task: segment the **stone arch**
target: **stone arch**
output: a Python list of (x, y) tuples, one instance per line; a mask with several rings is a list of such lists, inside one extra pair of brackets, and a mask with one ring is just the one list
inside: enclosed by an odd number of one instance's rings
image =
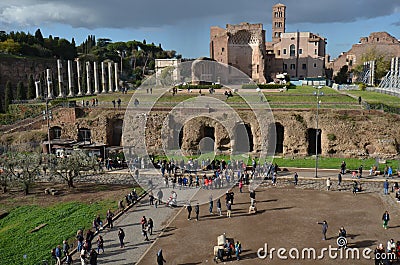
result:
[(322, 148), (321, 143), (322, 145), (321, 136), (322, 130), (320, 129), (308, 128), (306, 133), (307, 141), (308, 145), (307, 150), (308, 155), (316, 155), (316, 150), (317, 152), (317, 154), (321, 154), (322, 150)]

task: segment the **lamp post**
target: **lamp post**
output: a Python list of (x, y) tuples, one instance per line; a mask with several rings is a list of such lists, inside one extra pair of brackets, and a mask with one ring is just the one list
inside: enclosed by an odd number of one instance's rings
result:
[(50, 109), (49, 111), (49, 101), (50, 101), (47, 97), (46, 100), (46, 107), (44, 111), (43, 112), (43, 119), (47, 121), (47, 128), (48, 144), (48, 148), (49, 156), (51, 153), (51, 145), (50, 128), (50, 120), (52, 120), (52, 113)]
[(117, 50), (118, 55), (120, 56), (121, 60), (120, 65), (121, 63), (120, 76), (122, 76), (123, 66), (123, 59), (125, 55), (126, 51), (123, 51)]
[(319, 97), (322, 96), (323, 96), (323, 92), (320, 92), (320, 90), (322, 87), (323, 86), (318, 86), (317, 88), (316, 86), (317, 92), (314, 92), (314, 94), (317, 98), (317, 102), (316, 117), (316, 128), (315, 151), (315, 176), (317, 179), (318, 175), (318, 148), (319, 130), (318, 123), (319, 109), (321, 101), (320, 101)]

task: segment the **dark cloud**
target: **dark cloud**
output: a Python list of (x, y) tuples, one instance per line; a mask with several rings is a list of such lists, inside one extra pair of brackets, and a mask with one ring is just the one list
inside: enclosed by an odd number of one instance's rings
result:
[[(250, 1), (236, 0), (205, 0), (201, 1), (175, 0), (170, 1), (160, 0), (146, 1), (110, 0), (67, 0), (3, 0), (0, 4), (0, 24), (6, 24), (39, 26), (45, 23), (61, 23), (70, 25), (74, 27), (82, 27), (91, 29), (98, 28), (133, 28), (156, 27), (179, 24), (192, 19), (210, 21), (217, 17), (224, 17), (228, 19), (227, 23), (240, 21), (267, 22), (271, 21), (271, 8), (274, 3), (267, 0), (254, 0)], [(400, 1), (388, 0), (355, 0), (351, 1), (345, 0), (309, 0), (305, 1), (284, 0), (280, 1), (288, 7), (287, 23), (319, 23), (348, 22), (366, 18), (371, 18), (393, 14), (400, 11)]]

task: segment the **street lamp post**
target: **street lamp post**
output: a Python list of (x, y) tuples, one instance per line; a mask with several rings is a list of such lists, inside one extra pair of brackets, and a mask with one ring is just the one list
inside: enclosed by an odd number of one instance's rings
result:
[(122, 76), (123, 68), (123, 60), (125, 53), (125, 51), (123, 51), (117, 50), (117, 52), (121, 59), (121, 63), (120, 61), (121, 67), (120, 72), (120, 76)]
[(317, 92), (314, 92), (314, 94), (317, 98), (316, 118), (316, 130), (315, 149), (315, 176), (317, 179), (318, 175), (318, 148), (319, 130), (318, 124), (319, 114), (319, 109), (321, 101), (320, 101), (319, 97), (322, 96), (323, 96), (323, 92), (320, 92), (320, 90), (322, 87), (323, 86), (318, 86), (317, 88), (316, 86)]

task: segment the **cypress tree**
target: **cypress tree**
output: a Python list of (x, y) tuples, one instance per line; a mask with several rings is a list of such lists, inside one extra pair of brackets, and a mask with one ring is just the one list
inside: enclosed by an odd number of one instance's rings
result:
[(12, 85), (10, 81), (7, 81), (6, 85), (5, 94), (5, 105), (4, 103), (5, 109), (4, 107), (6, 113), (7, 111), (8, 113), (8, 107), (12, 102), (13, 98)]
[(26, 93), (27, 95), (25, 87), (22, 81), (20, 81), (19, 83), (18, 81), (17, 88), (17, 92), (16, 99), (19, 100), (25, 100), (26, 98)]
[(27, 99), (34, 99), (36, 95), (35, 96), (36, 92), (34, 79), (32, 73), (29, 77), (28, 86), (27, 95)]

